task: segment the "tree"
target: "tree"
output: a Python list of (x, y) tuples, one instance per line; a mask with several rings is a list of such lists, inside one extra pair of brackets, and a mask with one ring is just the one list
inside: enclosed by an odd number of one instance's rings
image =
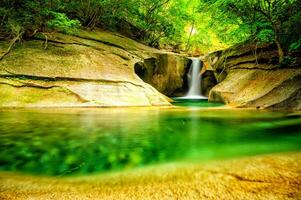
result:
[[(274, 42), (277, 46), (279, 58), (279, 63), (283, 62), (285, 54), (291, 44), (297, 41), (301, 38), (301, 29), (297, 30), (292, 27), (300, 27), (301, 23), (301, 16), (300, 12), (301, 8), (301, 2), (297, 0), (239, 0), (241, 1), (233, 0), (203, 0), (201, 6), (201, 10), (203, 10), (209, 6), (215, 11), (212, 12), (219, 13), (212, 19), (221, 23), (224, 21), (227, 25), (236, 23), (237, 27), (233, 33), (232, 31), (234, 37), (242, 33), (246, 36), (245, 39), (253, 39), (264, 42)], [(293, 28), (296, 32), (292, 32), (290, 28)]]
[(96, 28), (120, 32), (135, 39), (154, 47), (171, 47), (191, 51), (201, 47), (204, 51), (215, 50), (247, 40), (253, 40), (257, 42), (274, 42), (277, 46), (279, 57), (279, 62), (283, 61), (288, 51), (293, 51), (301, 47), (301, 0), (295, 0), (42, 0), (2, 0), (0, 10), (0, 39), (10, 39), (17, 42), (23, 39), (29, 39), (39, 32), (45, 33), (55, 31), (71, 34), (80, 28), (92, 30)]

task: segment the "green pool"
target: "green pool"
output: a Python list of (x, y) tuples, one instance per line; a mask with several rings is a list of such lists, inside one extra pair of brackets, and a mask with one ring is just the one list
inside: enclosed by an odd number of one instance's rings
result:
[(80, 175), (115, 170), (121, 170), (155, 164), (171, 162), (195, 162), (269, 153), (301, 150), (301, 115), (288, 113), (259, 111), (212, 109), (207, 109), (206, 103), (177, 103), (178, 107), (170, 108), (147, 108), (73, 109), (34, 109), (0, 110), (0, 170), (59, 176)]

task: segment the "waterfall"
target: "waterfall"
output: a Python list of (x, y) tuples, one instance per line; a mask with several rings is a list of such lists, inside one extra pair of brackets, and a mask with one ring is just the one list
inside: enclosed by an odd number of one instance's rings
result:
[(189, 71), (187, 75), (188, 77), (188, 82), (189, 90), (187, 94), (184, 98), (187, 99), (207, 99), (207, 97), (203, 96), (201, 93), (201, 72), (202, 64), (199, 58), (192, 58), (192, 63), (190, 67)]

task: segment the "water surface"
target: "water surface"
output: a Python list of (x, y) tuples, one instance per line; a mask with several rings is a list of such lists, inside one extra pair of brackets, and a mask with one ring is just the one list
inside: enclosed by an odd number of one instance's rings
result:
[[(174, 162), (188, 162), (203, 161), (269, 153), (301, 150), (301, 116), (288, 113), (259, 111), (235, 110), (213, 110), (203, 109), (197, 106), (191, 107), (162, 109), (164, 108), (155, 108), (73, 109), (36, 109), (0, 110), (0, 171), (16, 171), (37, 174), (62, 176), (69, 175), (79, 175), (132, 168), (161, 163)], [(186, 106), (189, 104), (178, 104)]]

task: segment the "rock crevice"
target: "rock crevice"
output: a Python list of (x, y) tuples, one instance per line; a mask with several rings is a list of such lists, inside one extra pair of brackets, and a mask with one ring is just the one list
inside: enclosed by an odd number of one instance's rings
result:
[[(168, 54), (155, 49), (153, 49), (128, 38), (119, 36), (113, 33), (100, 31), (88, 32), (84, 31), (72, 36), (56, 33), (47, 35), (47, 47), (45, 50), (45, 43), (40, 37), (30, 41), (26, 41), (21, 45), (17, 45), (13, 51), (0, 62), (0, 107), (61, 107), (70, 106), (74, 107), (87, 106), (100, 107), (117, 106), (168, 106), (171, 100), (146, 83), (137, 76), (134, 71), (134, 63), (152, 58), (156, 58), (158, 54)], [(5, 47), (7, 42), (1, 41), (0, 48)]]

